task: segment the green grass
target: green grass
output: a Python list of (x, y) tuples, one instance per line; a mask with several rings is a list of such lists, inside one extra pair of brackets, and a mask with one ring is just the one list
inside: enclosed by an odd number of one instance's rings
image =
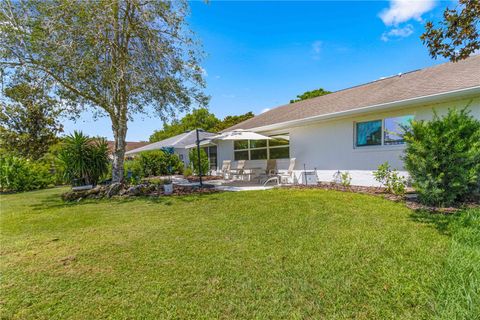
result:
[(30, 318), (53, 319), (133, 318), (138, 319), (181, 318), (211, 318), (366, 319), (432, 319), (473, 319), (479, 315), (480, 261), (480, 212), (472, 210), (453, 217), (415, 213), (402, 205), (371, 196), (318, 190), (278, 190), (161, 198), (157, 200), (144, 199), (86, 202), (65, 205), (59, 199), (61, 188), (1, 196), (1, 318), (26, 319)]

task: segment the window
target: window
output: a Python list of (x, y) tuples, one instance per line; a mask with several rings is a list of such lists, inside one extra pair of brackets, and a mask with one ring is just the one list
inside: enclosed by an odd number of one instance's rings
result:
[(238, 140), (234, 141), (234, 160), (253, 160), (276, 159), (280, 159), (289, 158), (289, 138), (288, 134), (274, 135), (268, 140)]
[(289, 152), (289, 135), (287, 134), (278, 134), (280, 135), (271, 136), (272, 139), (268, 140), (269, 150), (269, 159), (287, 159), (290, 157)]
[(403, 134), (406, 128), (414, 117), (413, 115), (406, 115), (404, 116), (394, 117), (381, 120), (368, 121), (355, 123), (355, 147), (390, 145), (400, 145), (404, 143)]
[(360, 122), (356, 123), (356, 147), (368, 146), (381, 145), (382, 135), (382, 120), (376, 120), (374, 121)]
[(403, 134), (405, 130), (409, 125), (411, 120), (413, 120), (413, 115), (408, 115), (404, 116), (390, 118), (386, 118), (384, 121), (384, 145), (396, 145), (404, 143)]
[(249, 155), (248, 150), (246, 151), (235, 151), (234, 154), (234, 159), (235, 161), (240, 160), (249, 160)]
[(264, 149), (260, 149), (252, 150), (250, 152), (250, 159), (253, 160), (258, 160), (267, 159), (267, 150), (265, 147)]

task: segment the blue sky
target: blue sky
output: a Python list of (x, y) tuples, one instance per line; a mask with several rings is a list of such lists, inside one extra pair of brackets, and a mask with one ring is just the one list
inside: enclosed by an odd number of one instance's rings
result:
[[(207, 87), (205, 92), (211, 96), (209, 109), (219, 117), (252, 111), (257, 114), (263, 111), (286, 103), (297, 95), (305, 91), (321, 87), (333, 91), (364, 83), (384, 77), (441, 63), (444, 60), (432, 60), (419, 38), (425, 20), (438, 20), (447, 5), (453, 6), (453, 1), (443, 2), (432, 0), (411, 1), (395, 0), (391, 1), (338, 1), (332, 2), (322, 1), (292, 2), (280, 1), (256, 2), (252, 1), (234, 2), (229, 1), (191, 2), (190, 26), (202, 43), (207, 55), (202, 65), (206, 72)], [(94, 121), (87, 112), (77, 122), (65, 121), (65, 132), (70, 133), (75, 129), (112, 139), (111, 127), (108, 117)], [(162, 127), (162, 121), (153, 115), (149, 117), (136, 117), (134, 121), (129, 123), (128, 141), (146, 140), (153, 131)]]

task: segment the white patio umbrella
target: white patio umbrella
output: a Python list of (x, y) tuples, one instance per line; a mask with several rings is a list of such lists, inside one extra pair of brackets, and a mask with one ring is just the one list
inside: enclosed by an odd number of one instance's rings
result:
[[(239, 129), (233, 131), (225, 132), (221, 134), (207, 138), (207, 139), (200, 141), (200, 146), (210, 145), (214, 145), (216, 141), (221, 140), (225, 141), (244, 140), (269, 140), (273, 138), (253, 132)], [(198, 145), (194, 144), (189, 145), (185, 148), (194, 148)]]
[(225, 132), (219, 135), (209, 138), (212, 140), (268, 140), (273, 138), (253, 132), (249, 131), (241, 130), (235, 130), (233, 131)]

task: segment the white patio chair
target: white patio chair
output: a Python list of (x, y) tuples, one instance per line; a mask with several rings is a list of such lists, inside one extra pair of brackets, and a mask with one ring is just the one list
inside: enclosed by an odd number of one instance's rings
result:
[(245, 164), (246, 161), (244, 160), (238, 160), (237, 163), (237, 165), (235, 169), (231, 169), (230, 172), (233, 179), (236, 175), (237, 178), (241, 176), (243, 176)]
[[(266, 164), (266, 168), (264, 173), (259, 175), (258, 178), (259, 183), (264, 184), (271, 178), (277, 176), (278, 172), (277, 171), (277, 163), (276, 159), (269, 159)], [(279, 182), (277, 178), (277, 180), (277, 185)]]
[(222, 173), (223, 179), (230, 179), (231, 175), (230, 168), (231, 170), (231, 160), (223, 160), (222, 165), (221, 171)]
[(277, 176), (279, 177), (280, 183), (292, 184), (294, 183), (294, 179), (293, 172), (295, 164), (296, 158), (291, 158), (290, 161), (288, 169), (286, 173), (279, 173)]

